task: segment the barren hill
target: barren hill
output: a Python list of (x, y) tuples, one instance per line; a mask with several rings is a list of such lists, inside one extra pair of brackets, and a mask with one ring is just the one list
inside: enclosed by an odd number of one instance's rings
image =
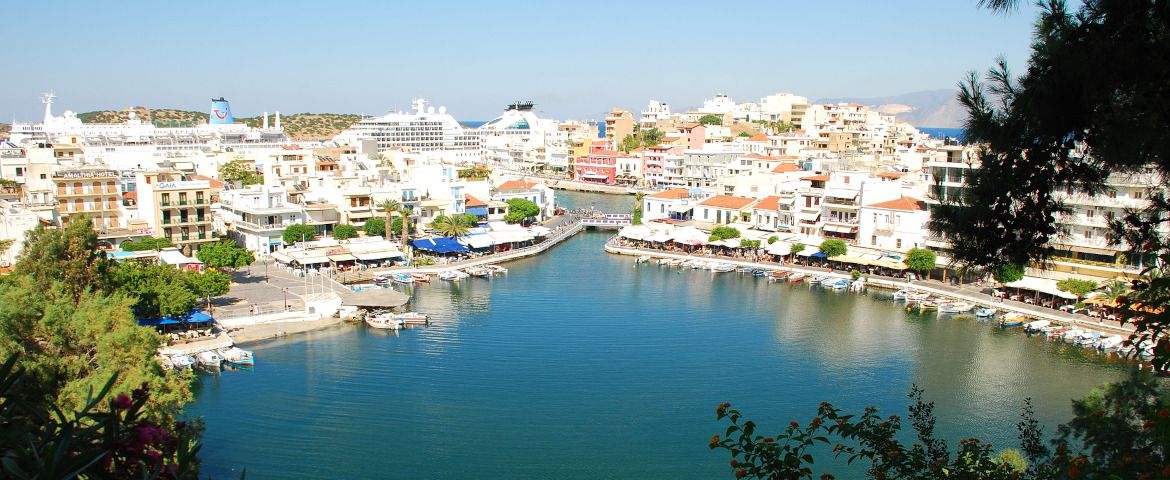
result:
[[(295, 140), (328, 140), (361, 119), (360, 115), (346, 114), (328, 114), (300, 113), (286, 115), (282, 114), (281, 119), (282, 126), (288, 136)], [(206, 123), (209, 117), (208, 113), (171, 109), (153, 109), (142, 107), (133, 107), (139, 119), (151, 122), (159, 126), (179, 126)], [(111, 110), (80, 113), (78, 117), (85, 123), (120, 123), (128, 120), (128, 110)], [(262, 124), (262, 117), (235, 117), (236, 122), (259, 128)], [(270, 126), (274, 121), (274, 115), (269, 115)]]

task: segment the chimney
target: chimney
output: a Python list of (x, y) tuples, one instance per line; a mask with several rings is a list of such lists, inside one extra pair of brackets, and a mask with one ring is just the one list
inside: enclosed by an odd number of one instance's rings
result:
[(275, 111), (275, 129), (281, 129), (280, 113), (277, 109), (277, 111)]
[(262, 126), (263, 124), (263, 129), (268, 129), (269, 127), (268, 112), (265, 111), (263, 114), (263, 121)]

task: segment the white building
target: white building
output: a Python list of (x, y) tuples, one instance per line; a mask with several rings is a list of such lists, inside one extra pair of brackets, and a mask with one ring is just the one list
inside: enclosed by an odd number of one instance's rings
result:
[(860, 210), (858, 242), (861, 246), (877, 248), (882, 250), (904, 252), (914, 247), (925, 248), (928, 234), (926, 224), (930, 216), (926, 203), (920, 200), (908, 197), (901, 197), (897, 199), (863, 205)]
[(418, 99), (413, 102), (414, 112), (396, 112), (377, 117), (365, 118), (333, 139), (338, 145), (357, 145), (366, 140), (374, 140), (379, 152), (400, 148), (415, 152), (435, 152), (448, 162), (457, 163), (471, 163), (484, 161), (485, 153), (482, 135), (477, 130), (464, 128), (452, 115), (448, 114), (445, 107), (428, 107), (425, 99)]
[(282, 236), (284, 229), (291, 225), (306, 223), (306, 216), (301, 206), (289, 202), (287, 191), (281, 186), (254, 185), (243, 189), (226, 190), (220, 193), (219, 220), (230, 236), (250, 250), (264, 254), (280, 249), (283, 245)]

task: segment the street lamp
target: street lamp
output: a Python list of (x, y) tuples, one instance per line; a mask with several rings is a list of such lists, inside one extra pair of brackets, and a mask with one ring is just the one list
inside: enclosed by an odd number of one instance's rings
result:
[(284, 295), (284, 311), (288, 312), (288, 304), (287, 297), (288, 291), (287, 287), (281, 289)]

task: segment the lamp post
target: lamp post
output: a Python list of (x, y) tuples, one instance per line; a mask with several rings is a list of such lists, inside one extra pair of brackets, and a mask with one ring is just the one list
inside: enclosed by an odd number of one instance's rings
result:
[(286, 288), (282, 288), (282, 291), (284, 295), (284, 311), (288, 312), (288, 304), (287, 297), (288, 289)]

